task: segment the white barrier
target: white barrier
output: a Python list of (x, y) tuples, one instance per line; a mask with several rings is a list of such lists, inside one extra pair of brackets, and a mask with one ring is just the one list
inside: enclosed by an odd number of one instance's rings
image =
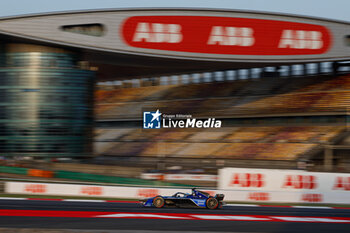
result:
[(234, 197), (230, 197), (230, 192), (228, 192), (227, 199), (238, 199), (246, 201), (260, 201), (283, 202), (293, 202), (340, 203), (350, 204), (350, 174), (346, 173), (331, 173), (309, 172), (297, 170), (284, 170), (262, 169), (224, 168), (219, 170), (218, 187), (221, 190), (243, 191), (245, 197), (240, 196)]
[[(158, 188), (132, 187), (112, 186), (79, 185), (69, 184), (38, 183), (16, 182), (5, 182), (5, 192), (13, 194), (37, 194), (44, 195), (67, 196), (81, 196), (104, 197), (140, 199), (160, 195), (171, 195), (177, 192), (191, 192), (191, 189)], [(307, 203), (327, 203), (350, 204), (349, 192), (344, 191), (338, 192), (323, 192), (321, 193), (313, 191), (298, 192), (280, 191), (259, 191), (237, 190), (202, 190), (214, 195), (217, 193), (221, 193), (225, 194), (225, 201), (252, 202), (264, 202)]]
[(102, 197), (125, 198), (139, 198), (152, 197), (158, 195), (171, 195), (177, 192), (190, 192), (190, 189), (159, 188), (132, 187), (116, 186), (83, 185), (67, 184), (45, 183), (12, 182), (5, 182), (5, 192), (15, 194), (30, 194), (68, 196), (83, 196)]
[[(277, 202), (286, 203), (290, 202), (297, 203), (323, 203), (350, 204), (350, 174), (344, 173), (322, 173), (308, 172), (296, 170), (280, 170), (258, 169), (224, 168), (219, 171), (219, 190), (204, 190), (213, 195), (217, 193), (224, 193), (226, 201), (253, 202)], [(15, 194), (34, 194), (64, 196), (88, 196), (99, 197), (130, 198), (137, 199), (156, 196), (157, 195), (171, 195), (177, 192), (191, 192), (191, 189), (134, 187), (112, 186), (84, 185), (64, 184), (42, 183), (12, 182), (5, 182), (5, 192)]]

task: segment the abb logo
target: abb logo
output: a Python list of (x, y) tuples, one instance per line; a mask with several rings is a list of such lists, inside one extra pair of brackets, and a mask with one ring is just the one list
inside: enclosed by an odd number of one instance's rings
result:
[(319, 49), (323, 46), (322, 33), (318, 31), (314, 31), (294, 30), (285, 30), (282, 32), (282, 36), (278, 47), (281, 48), (303, 49)]
[(142, 197), (148, 198), (149, 197), (153, 197), (159, 195), (159, 190), (157, 189), (138, 189), (137, 194), (137, 196)]
[(212, 45), (214, 44), (232, 46), (252, 46), (254, 43), (253, 30), (252, 28), (244, 27), (230, 27), (214, 26), (211, 31), (208, 42), (207, 44)]
[(140, 22), (137, 26), (134, 34), (133, 41), (136, 42), (140, 42), (145, 41), (143, 42), (158, 43), (178, 43), (182, 41), (181, 26), (178, 24), (170, 24), (152, 23)]
[(102, 195), (103, 193), (103, 189), (102, 187), (94, 186), (90, 186), (86, 187), (82, 187), (80, 191), (81, 194), (92, 195)]
[(306, 23), (250, 18), (218, 17), (210, 16), (163, 16), (135, 16), (127, 18), (121, 26), (120, 31), (121, 37), (128, 46), (139, 48), (181, 52), (213, 54), (246, 55), (260, 55), (264, 56), (275, 55), (305, 55), (322, 54), (328, 51), (331, 46), (332, 39), (330, 31), (324, 26)]
[(263, 192), (252, 192), (248, 194), (248, 200), (261, 201), (266, 201), (270, 200), (269, 193)]
[(317, 185), (316, 177), (311, 175), (288, 175), (286, 176), (285, 177), (284, 182), (282, 187), (284, 188), (303, 189), (314, 189), (318, 186)]
[(321, 202), (323, 201), (323, 197), (322, 194), (303, 194), (301, 198), (302, 201), (307, 202)]
[(47, 191), (47, 186), (43, 184), (26, 184), (24, 188), (24, 192), (37, 193), (46, 193)]
[(341, 190), (350, 191), (350, 177), (336, 177), (335, 182), (333, 188), (333, 190)]
[(235, 173), (234, 175), (233, 173), (232, 179), (230, 183), (230, 186), (243, 187), (252, 187), (257, 188), (264, 187), (265, 185), (264, 175), (260, 173)]

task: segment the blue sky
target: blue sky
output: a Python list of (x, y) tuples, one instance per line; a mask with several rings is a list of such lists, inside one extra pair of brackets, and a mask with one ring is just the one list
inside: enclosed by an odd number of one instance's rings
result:
[(288, 13), (301, 15), (312, 16), (339, 20), (350, 21), (350, 0), (10, 0), (0, 0), (0, 16), (11, 16), (16, 15), (38, 13), (60, 11), (95, 9), (116, 8), (157, 7), (176, 7), (199, 8), (216, 8), (242, 10), (252, 10), (274, 12)]

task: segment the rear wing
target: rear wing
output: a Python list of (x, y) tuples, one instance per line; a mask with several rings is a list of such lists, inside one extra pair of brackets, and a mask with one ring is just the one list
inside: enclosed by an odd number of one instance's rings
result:
[(222, 201), (223, 200), (225, 195), (223, 194), (216, 194), (214, 198), (215, 198), (219, 201)]

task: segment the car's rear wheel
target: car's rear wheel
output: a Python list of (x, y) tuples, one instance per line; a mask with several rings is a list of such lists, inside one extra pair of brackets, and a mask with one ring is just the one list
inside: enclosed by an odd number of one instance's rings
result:
[(217, 199), (212, 197), (211, 197), (207, 199), (206, 203), (206, 207), (209, 209), (216, 209), (218, 207), (219, 203)]
[(158, 196), (154, 198), (153, 201), (153, 205), (158, 208), (162, 208), (164, 206), (165, 202), (163, 197), (159, 196)]

